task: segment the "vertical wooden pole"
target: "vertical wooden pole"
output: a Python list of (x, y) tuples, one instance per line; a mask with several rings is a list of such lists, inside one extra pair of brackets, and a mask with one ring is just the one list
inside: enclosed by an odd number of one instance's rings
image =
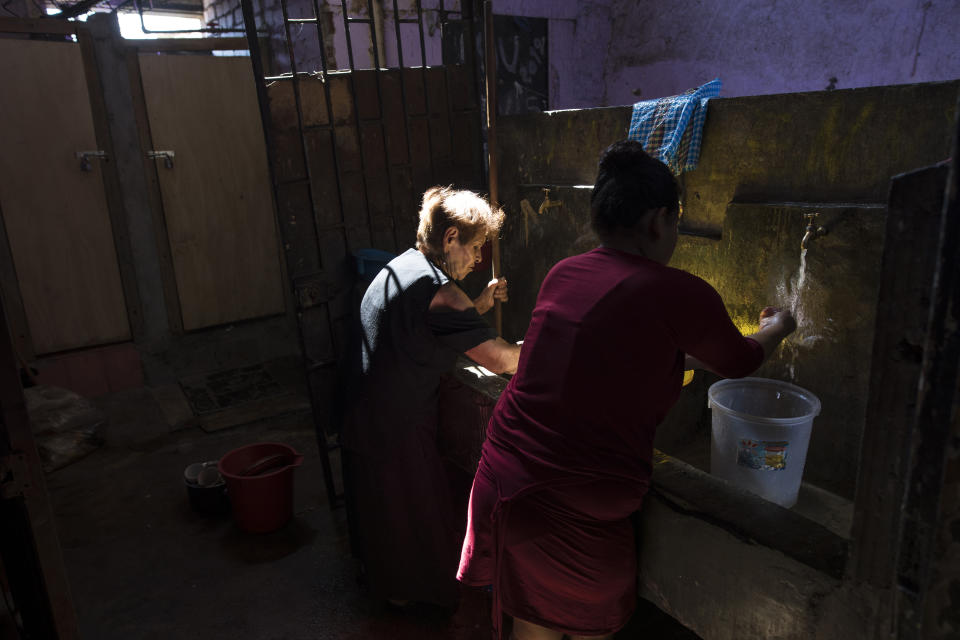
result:
[[(498, 180), (496, 150), (496, 53), (493, 29), (494, 23), (493, 19), (492, 0), (487, 0), (484, 5), (485, 35), (485, 65), (486, 101), (488, 157), (489, 196), (491, 208), (499, 206), (497, 188)], [(492, 278), (501, 277), (499, 236), (492, 238)], [(498, 333), (502, 334), (502, 312), (501, 303), (498, 299), (494, 304), (495, 324)]]

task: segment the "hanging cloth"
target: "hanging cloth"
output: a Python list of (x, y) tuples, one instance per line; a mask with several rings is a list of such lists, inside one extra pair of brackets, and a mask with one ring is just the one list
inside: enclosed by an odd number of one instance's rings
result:
[(719, 95), (722, 84), (719, 78), (680, 95), (639, 102), (634, 105), (628, 139), (639, 141), (648, 153), (664, 162), (675, 175), (695, 169), (698, 161), (708, 100)]

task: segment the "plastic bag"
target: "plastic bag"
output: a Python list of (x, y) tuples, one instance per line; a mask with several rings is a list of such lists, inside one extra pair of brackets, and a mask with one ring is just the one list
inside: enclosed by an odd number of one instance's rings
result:
[(87, 455), (102, 444), (101, 430), (106, 421), (105, 415), (89, 400), (69, 390), (57, 387), (41, 385), (23, 389), (36, 445), (45, 471), (49, 472), (67, 465)]

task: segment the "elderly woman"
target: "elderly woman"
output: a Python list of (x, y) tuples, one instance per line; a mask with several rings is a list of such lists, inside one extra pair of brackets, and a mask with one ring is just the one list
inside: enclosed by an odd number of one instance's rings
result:
[(598, 249), (558, 262), (543, 281), (516, 372), (494, 410), (471, 494), (468, 525), (458, 577), (468, 585), (494, 585), (494, 625), (499, 628), (502, 612), (512, 616), (515, 639), (608, 638), (628, 622), (636, 602), (637, 558), (631, 515), (640, 508), (650, 481), (655, 429), (679, 396), (684, 369), (699, 366), (729, 378), (751, 374), (796, 325), (789, 311), (764, 310), (758, 333), (745, 338), (732, 323), (717, 292), (701, 278), (667, 266), (678, 240), (678, 187), (667, 166), (646, 154), (639, 143), (624, 140), (605, 150), (591, 198), (592, 224), (602, 243)]
[(455, 283), (466, 276), (480, 260), (483, 243), (500, 231), (504, 215), (473, 192), (436, 187), (423, 195), (416, 246), (389, 262), (370, 283), (361, 303), (362, 362), (360, 375), (354, 384), (352, 406), (343, 429), (345, 494), (355, 552), (364, 564), (369, 587), (373, 596), (398, 604), (415, 601), (453, 608), (458, 600), (458, 587), (455, 576), (462, 532), (462, 514), (454, 515), (449, 483), (437, 446), (438, 394), (442, 376), (451, 371), (458, 356), (462, 353), (493, 372), (515, 372), (521, 348), (503, 341), (479, 315), (492, 307), (495, 299), (507, 300), (506, 280), (493, 280), (474, 301)]

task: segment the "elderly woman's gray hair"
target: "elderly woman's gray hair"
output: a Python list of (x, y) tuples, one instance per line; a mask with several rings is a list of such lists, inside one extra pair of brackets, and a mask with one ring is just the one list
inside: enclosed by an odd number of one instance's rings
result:
[(420, 211), (416, 248), (432, 256), (441, 254), (444, 234), (452, 226), (458, 229), (460, 243), (465, 244), (474, 240), (479, 233), (488, 239), (494, 237), (500, 232), (504, 219), (503, 210), (492, 208), (484, 198), (471, 191), (438, 186), (427, 190), (424, 194)]

